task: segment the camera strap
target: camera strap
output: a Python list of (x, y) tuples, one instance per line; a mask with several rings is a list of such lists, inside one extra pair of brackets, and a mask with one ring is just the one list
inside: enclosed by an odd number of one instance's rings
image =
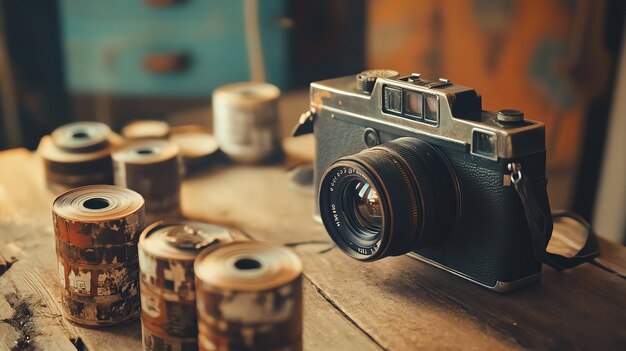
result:
[[(577, 266), (583, 263), (593, 261), (600, 253), (597, 236), (589, 224), (582, 217), (575, 213), (561, 210), (552, 211), (551, 218), (545, 214), (536, 198), (532, 182), (529, 178), (523, 175), (520, 163), (509, 163), (508, 168), (511, 173), (511, 181), (522, 202), (529, 227), (534, 254), (537, 260), (547, 264), (556, 270), (560, 271)], [(548, 234), (550, 221), (553, 225), (552, 235)]]

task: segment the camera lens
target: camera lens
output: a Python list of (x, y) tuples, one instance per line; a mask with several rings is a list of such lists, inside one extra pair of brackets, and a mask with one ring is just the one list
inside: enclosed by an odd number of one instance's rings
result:
[(460, 196), (459, 184), (452, 167), (443, 153), (428, 143), (412, 138), (400, 138), (391, 142), (368, 149), (356, 154), (339, 159), (328, 168), (322, 177), (319, 194), (320, 213), (325, 226), (331, 237), (344, 252), (357, 259), (368, 261), (376, 260), (387, 256), (404, 254), (418, 247), (422, 247), (443, 240), (458, 218), (458, 207)]

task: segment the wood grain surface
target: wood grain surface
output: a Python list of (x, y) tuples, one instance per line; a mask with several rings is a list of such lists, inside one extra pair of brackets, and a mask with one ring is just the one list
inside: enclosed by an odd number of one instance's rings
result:
[[(252, 167), (230, 165), (217, 167), (194, 175), (183, 183), (183, 211), (187, 217), (235, 227), (248, 237), (285, 244), (294, 248), (304, 262), (305, 348), (309, 350), (327, 350), (506, 349), (621, 350), (626, 344), (626, 282), (594, 266), (585, 265), (560, 274), (544, 267), (542, 284), (505, 295), (497, 294), (406, 256), (389, 258), (373, 263), (362, 263), (351, 259), (335, 248), (322, 226), (312, 218), (314, 202), (312, 193), (290, 187), (285, 169), (280, 165)], [(0, 153), (0, 257), (15, 261), (0, 277), (0, 349), (19, 349), (22, 345), (34, 350), (140, 350), (140, 334), (138, 321), (126, 326), (100, 330), (81, 328), (65, 321), (61, 316), (50, 209), (53, 196), (44, 189), (39, 160), (27, 150), (11, 150)], [(623, 269), (626, 250), (618, 245), (602, 241), (603, 261)]]

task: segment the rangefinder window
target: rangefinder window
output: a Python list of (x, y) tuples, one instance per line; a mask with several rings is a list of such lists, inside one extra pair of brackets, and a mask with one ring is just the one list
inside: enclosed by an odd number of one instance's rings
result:
[(434, 95), (425, 95), (425, 110), (424, 117), (425, 121), (430, 123), (437, 124), (439, 116), (439, 106), (438, 97)]
[(401, 89), (387, 86), (384, 86), (384, 103), (383, 105), (385, 113), (386, 112), (397, 114), (400, 114), (402, 111), (402, 94)]
[(404, 90), (404, 111), (403, 111), (406, 116), (413, 117), (421, 120), (423, 117), (423, 105), (424, 97), (422, 93), (408, 90)]

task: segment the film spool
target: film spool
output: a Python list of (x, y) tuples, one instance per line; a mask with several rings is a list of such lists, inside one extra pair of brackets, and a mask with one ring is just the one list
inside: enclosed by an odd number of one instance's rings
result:
[(235, 161), (251, 163), (264, 161), (279, 154), (280, 148), (280, 127), (278, 109), (278, 100), (280, 96), (280, 91), (274, 84), (247, 82), (226, 85), (215, 90), (212, 97), (213, 105), (214, 131), (221, 150)]
[(141, 231), (144, 225), (144, 200), (139, 194), (131, 190), (111, 185), (94, 185), (74, 189), (60, 195), (53, 202), (53, 223), (55, 234), (63, 313), (66, 319), (81, 325), (96, 327), (121, 324), (139, 317), (140, 311), (139, 280), (139, 268), (137, 252), (137, 245)]
[(180, 204), (180, 189), (183, 170), (178, 147), (169, 141), (159, 140), (147, 140), (143, 141), (135, 141), (112, 153), (115, 184), (129, 188), (138, 192), (144, 197), (146, 204), (146, 223), (150, 224), (158, 220), (181, 217)]
[(120, 143), (120, 137), (114, 133), (104, 124), (96, 122), (75, 122), (58, 128), (49, 136), (45, 136), (41, 139), (38, 149), (38, 153), (42, 158), (44, 163), (46, 182), (49, 189), (56, 193), (80, 186), (96, 184), (113, 184), (113, 173), (111, 161), (111, 151), (114, 146)]
[(198, 315), (198, 342), (200, 350), (302, 350), (302, 264), (296, 254), (284, 247), (256, 241), (237, 241), (204, 251), (196, 258), (195, 267)]
[(182, 157), (185, 163), (187, 170), (191, 170), (201, 168), (209, 165), (218, 159), (220, 154), (218, 145), (216, 140), (207, 128), (197, 125), (180, 126), (173, 127), (171, 132), (170, 141), (178, 146)]
[(127, 139), (131, 140), (154, 139), (168, 139), (170, 135), (170, 128), (169, 124), (163, 121), (155, 120), (137, 120), (129, 123), (122, 128), (122, 135)]
[(197, 350), (197, 332), (196, 299), (193, 264), (197, 255), (205, 248), (232, 241), (232, 237), (226, 228), (204, 223), (185, 221), (173, 222), (160, 221), (145, 229), (139, 241), (139, 249), (142, 319), (142, 337), (144, 350)]

